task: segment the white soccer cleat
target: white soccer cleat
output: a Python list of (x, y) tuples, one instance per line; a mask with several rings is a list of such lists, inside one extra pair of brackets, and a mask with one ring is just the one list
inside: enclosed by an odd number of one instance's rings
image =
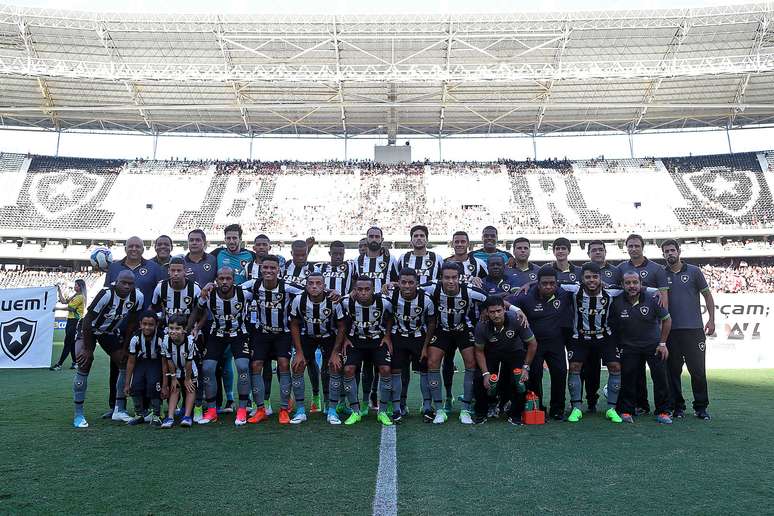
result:
[(327, 422), (332, 425), (341, 425), (342, 423), (337, 414), (328, 414), (327, 418)]
[(265, 411), (267, 416), (269, 416), (273, 415), (273, 411), (270, 402), (266, 402), (264, 406), (265, 406)]
[(112, 421), (118, 421), (126, 423), (130, 421), (133, 418), (125, 411), (120, 411), (117, 409), (115, 409), (111, 417)]
[(461, 410), (460, 413), (459, 419), (462, 424), (468, 425), (472, 425), (473, 421), (470, 412), (467, 410)]
[(306, 421), (307, 421), (307, 417), (306, 413), (298, 413), (290, 420), (290, 424), (300, 424)]
[(434, 418), (432, 422), (434, 424), (443, 424), (447, 421), (448, 417), (444, 409), (438, 409)]
[(75, 417), (73, 421), (73, 426), (76, 428), (86, 428), (90, 427), (84, 416), (80, 415)]

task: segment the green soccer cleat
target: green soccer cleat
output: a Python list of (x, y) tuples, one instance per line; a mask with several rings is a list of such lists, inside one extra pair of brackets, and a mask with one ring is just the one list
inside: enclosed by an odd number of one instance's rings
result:
[(394, 424), (386, 412), (381, 412), (381, 411), (377, 413), (377, 419), (382, 425), (387, 426), (391, 426)]
[(605, 414), (606, 418), (614, 423), (622, 423), (623, 421), (622, 419), (616, 411), (615, 408), (609, 408), (606, 412)]
[(583, 413), (581, 409), (576, 407), (577, 408), (573, 408), (570, 414), (567, 418), (567, 421), (570, 422), (575, 423), (580, 421), (583, 417)]
[(365, 417), (368, 416), (369, 411), (369, 407), (368, 404), (364, 403), (360, 405), (362, 406), (361, 407), (359, 413), (361, 417)]
[(335, 409), (338, 414), (341, 415), (348, 416), (352, 411), (347, 405), (345, 401), (339, 401)]
[(360, 412), (358, 411), (352, 411), (352, 412), (349, 417), (345, 420), (344, 424), (347, 425), (353, 425), (361, 421), (362, 417)]

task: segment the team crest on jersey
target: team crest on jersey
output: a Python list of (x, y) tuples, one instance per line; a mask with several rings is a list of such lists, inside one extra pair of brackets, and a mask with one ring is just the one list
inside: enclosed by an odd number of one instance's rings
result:
[(322, 312), (325, 317), (329, 317), (331, 314), (331, 309), (327, 308), (324, 308), (322, 311)]
[(641, 312), (643, 316), (647, 316), (650, 310), (649, 307), (645, 306), (641, 306), (643, 307), (640, 307), (640, 312)]
[(241, 311), (243, 307), (243, 304), (239, 302), (238, 301), (235, 305), (235, 308), (237, 311)]
[(13, 361), (20, 359), (30, 348), (34, 340), (37, 325), (37, 321), (32, 321), (21, 317), (17, 317), (0, 324), (0, 345), (4, 353)]
[(509, 338), (513, 338), (515, 334), (515, 331), (513, 330), (507, 330), (506, 333), (506, 337)]
[(473, 264), (469, 264), (467, 267), (470, 272), (473, 272), (475, 270), (475, 266)]
[(501, 285), (502, 290), (505, 292), (511, 291), (510, 290), (512, 285), (505, 283)]
[(646, 270), (642, 270), (640, 271), (640, 275), (642, 278), (646, 278), (648, 275), (648, 271)]
[(574, 273), (570, 273), (572, 274), (569, 274), (569, 278), (571, 281), (575, 281), (576, 279), (576, 275)]
[(379, 263), (379, 268), (382, 269), (386, 269), (387, 265), (388, 264), (384, 261), (383, 261)]
[(374, 310), (373, 313), (373, 317), (375, 318), (379, 318), (381, 315), (381, 311), (377, 310)]
[(537, 279), (537, 275), (534, 273), (530, 273), (529, 276), (530, 280), (534, 280), (533, 281)]
[(612, 271), (608, 270), (605, 270), (605, 274), (607, 277), (611, 277), (612, 275)]
[(414, 307), (414, 313), (417, 315), (421, 314), (423, 310), (423, 308), (419, 306), (415, 306), (417, 307)]
[(183, 298), (184, 303), (186, 304), (190, 304), (192, 300), (192, 298), (188, 296), (187, 296)]
[(698, 343), (697, 348), (702, 352), (704, 352), (706, 348), (706, 345), (704, 341)]
[(425, 267), (431, 267), (433, 264), (433, 260), (428, 258), (429, 259), (426, 259), (424, 263), (425, 263)]
[(571, 350), (567, 352), (568, 360), (572, 360), (574, 354)]
[(603, 306), (606, 304), (607, 304), (607, 299), (603, 298), (602, 299), (601, 297), (600, 302)]
[(133, 302), (129, 301), (125, 303), (125, 306), (127, 310), (131, 310), (133, 308), (134, 304)]
[(209, 272), (212, 268), (211, 264), (207, 263), (205, 263), (202, 268), (203, 268), (204, 271)]
[(561, 304), (561, 302), (559, 299), (555, 299), (553, 302), (553, 305), (555, 309), (559, 309)]
[(680, 278), (683, 283), (687, 283), (689, 280), (689, 276), (686, 274), (682, 274)]
[(248, 261), (244, 260), (241, 260), (240, 262), (240, 266), (241, 268), (245, 268), (248, 264)]
[(338, 268), (340, 271), (344, 271), (348, 268), (347, 267), (346, 263), (343, 263), (339, 265)]
[(457, 304), (459, 308), (463, 308), (466, 307), (467, 303), (465, 300), (460, 299), (460, 300), (457, 301)]
[(138, 272), (142, 276), (146, 275), (148, 273), (148, 269), (144, 267), (141, 267)]
[(284, 294), (282, 293), (276, 293), (269, 297), (273, 297), (274, 301), (276, 302), (280, 302), (284, 300)]

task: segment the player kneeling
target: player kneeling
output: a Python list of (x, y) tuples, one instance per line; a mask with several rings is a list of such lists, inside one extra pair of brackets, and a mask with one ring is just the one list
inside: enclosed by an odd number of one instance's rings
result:
[(162, 367), (160, 338), (157, 333), (158, 323), (158, 317), (153, 311), (145, 311), (140, 318), (140, 331), (133, 335), (129, 343), (129, 354), (126, 372), (126, 382), (124, 391), (126, 395), (131, 394), (135, 408), (135, 416), (128, 421), (127, 425), (138, 425), (145, 421), (144, 415), (147, 408), (144, 404), (144, 398), (150, 399), (152, 412), (149, 423), (153, 426), (161, 426), (160, 413), (160, 396), (162, 376)]
[(162, 423), (161, 428), (171, 428), (174, 424), (174, 415), (180, 393), (184, 391), (184, 415), (179, 425), (187, 427), (192, 426), (192, 413), (195, 400), (198, 371), (194, 362), (195, 348), (193, 338), (187, 334), (185, 328), (187, 321), (186, 317), (177, 314), (169, 319), (167, 329), (168, 333), (164, 338), (162, 346), (162, 354), (164, 358), (164, 378), (162, 386), (162, 395), (168, 394), (168, 414)]

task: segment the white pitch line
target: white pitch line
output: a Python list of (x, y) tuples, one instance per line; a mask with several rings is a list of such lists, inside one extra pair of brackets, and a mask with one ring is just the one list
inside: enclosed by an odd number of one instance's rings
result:
[(381, 435), (379, 461), (376, 482), (375, 494), (373, 504), (373, 516), (392, 516), (397, 515), (397, 468), (396, 445), (396, 430), (394, 425), (387, 427), (382, 427)]

